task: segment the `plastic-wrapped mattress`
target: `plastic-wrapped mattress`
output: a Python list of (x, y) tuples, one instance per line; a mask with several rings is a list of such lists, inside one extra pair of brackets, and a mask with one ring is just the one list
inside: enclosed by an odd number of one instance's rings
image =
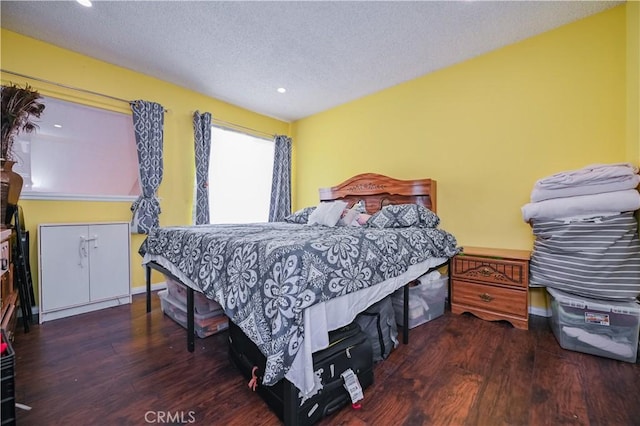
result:
[(640, 294), (640, 241), (638, 237), (637, 223), (632, 211), (616, 215), (566, 223), (560, 220), (537, 220), (533, 222), (533, 232), (536, 237), (530, 265), (530, 286), (548, 287), (591, 298), (615, 300), (632, 300)]

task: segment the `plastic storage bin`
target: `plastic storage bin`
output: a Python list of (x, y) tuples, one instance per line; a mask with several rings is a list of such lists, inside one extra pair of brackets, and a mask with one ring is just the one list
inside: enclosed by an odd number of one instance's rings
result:
[(2, 353), (0, 360), (1, 380), (0, 385), (1, 393), (0, 412), (1, 425), (14, 425), (16, 420), (15, 417), (15, 382), (14, 378), (15, 374), (15, 353), (7, 337), (4, 329), (1, 329), (1, 341), (7, 344), (6, 352)]
[[(443, 315), (445, 307), (445, 299), (448, 292), (448, 276), (440, 276), (440, 278), (430, 280), (425, 277), (420, 278), (413, 283), (416, 285), (410, 285), (409, 290), (409, 328), (413, 328)], [(401, 288), (392, 294), (392, 302), (395, 314), (396, 322), (399, 326), (403, 326), (403, 296), (404, 288)]]
[[(228, 319), (223, 313), (221, 309), (204, 314), (200, 314), (194, 313), (194, 330), (196, 335), (201, 338), (204, 338), (228, 328)], [(167, 290), (163, 290), (158, 292), (161, 302), (161, 307), (164, 314), (168, 316), (183, 327), (187, 329), (187, 312), (186, 307), (169, 295)]]
[[(195, 313), (200, 314), (205, 314), (216, 311), (220, 311), (221, 307), (216, 301), (209, 299), (203, 294), (197, 291), (194, 291), (194, 305)], [(169, 295), (175, 300), (186, 306), (187, 302), (187, 290), (186, 286), (165, 275), (165, 279)]]
[(639, 334), (640, 330), (640, 305), (632, 301), (627, 302), (607, 301), (592, 299), (564, 292), (551, 288), (546, 288), (551, 297), (552, 316), (551, 325), (554, 334), (561, 347), (566, 349), (634, 363), (637, 359)]

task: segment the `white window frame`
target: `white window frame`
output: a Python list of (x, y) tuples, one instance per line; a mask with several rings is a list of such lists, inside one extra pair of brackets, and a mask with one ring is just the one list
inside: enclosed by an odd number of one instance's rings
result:
[[(42, 96), (45, 109), (37, 123), (38, 129), (30, 133), (21, 133), (14, 144), (17, 163), (13, 169), (23, 176), (24, 182), (21, 199), (32, 200), (128, 201), (134, 201), (141, 192), (139, 180), (139, 171), (136, 146), (131, 113), (123, 113), (47, 96)], [(37, 184), (38, 179), (45, 181), (48, 172), (50, 181), (57, 180), (59, 186), (50, 182), (51, 187), (43, 190), (32, 190), (32, 183)], [(128, 187), (128, 191), (111, 188), (105, 189), (111, 184), (116, 184), (121, 188)], [(54, 157), (67, 155), (68, 161), (62, 161)], [(68, 171), (69, 175), (60, 175)], [(65, 153), (64, 149), (72, 150)]]

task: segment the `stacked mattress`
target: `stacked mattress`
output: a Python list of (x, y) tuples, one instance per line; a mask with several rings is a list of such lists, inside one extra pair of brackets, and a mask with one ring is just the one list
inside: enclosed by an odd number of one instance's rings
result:
[[(636, 299), (640, 294), (640, 241), (638, 237), (638, 223), (634, 213), (640, 208), (640, 194), (637, 189), (640, 181), (637, 168), (627, 163), (595, 164), (576, 170), (558, 173), (537, 181), (531, 193), (531, 202), (522, 207), (523, 220), (531, 224), (535, 239), (530, 265), (530, 286), (553, 288), (552, 301), (559, 298), (584, 297), (591, 301), (618, 302), (636, 304)], [(602, 343), (603, 339), (611, 337), (609, 324), (599, 327), (588, 321), (590, 312), (585, 311), (583, 324), (589, 333), (599, 335), (598, 338), (586, 339), (572, 327), (552, 327), (562, 347), (593, 353), (588, 350), (580, 350), (588, 346), (590, 341)], [(581, 337), (580, 343), (575, 346), (568, 343)], [(552, 315), (560, 315), (554, 308)], [(556, 324), (561, 320), (554, 318)]]
[(586, 297), (613, 300), (632, 300), (640, 294), (640, 242), (638, 238), (638, 224), (633, 213), (640, 208), (640, 194), (637, 189), (640, 179), (637, 168), (625, 163), (609, 164), (600, 164), (588, 166), (582, 169), (555, 174), (537, 181), (531, 194), (531, 202), (522, 207), (523, 219), (531, 224), (535, 238), (530, 269), (530, 286), (553, 288)]

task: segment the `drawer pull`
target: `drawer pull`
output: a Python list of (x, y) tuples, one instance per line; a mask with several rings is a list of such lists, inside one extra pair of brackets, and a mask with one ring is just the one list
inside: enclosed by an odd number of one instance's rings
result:
[(480, 274), (484, 276), (490, 276), (492, 273), (491, 269), (487, 267), (485, 267), (480, 270)]
[(495, 298), (493, 297), (487, 293), (483, 293), (479, 295), (479, 298), (485, 302), (489, 302), (493, 300)]

